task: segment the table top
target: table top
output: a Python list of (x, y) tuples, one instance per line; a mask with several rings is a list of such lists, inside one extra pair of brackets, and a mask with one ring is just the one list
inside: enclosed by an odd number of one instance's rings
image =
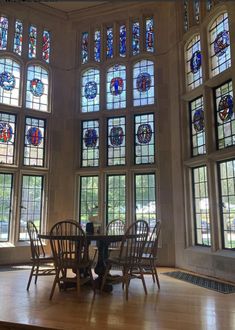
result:
[(76, 235), (55, 235), (51, 236), (48, 232), (47, 234), (38, 234), (38, 237), (42, 239), (62, 239), (67, 240), (65, 239), (72, 240), (78, 240), (84, 237), (88, 239), (88, 240), (99, 241), (113, 242), (117, 242), (122, 240), (124, 236), (124, 234), (119, 234), (117, 235), (113, 234), (109, 235), (103, 234), (86, 234), (86, 236)]

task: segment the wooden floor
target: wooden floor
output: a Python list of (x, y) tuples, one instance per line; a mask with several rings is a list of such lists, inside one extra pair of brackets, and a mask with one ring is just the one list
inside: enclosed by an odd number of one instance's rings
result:
[[(37, 285), (31, 284), (30, 291), (26, 291), (29, 270), (5, 271), (0, 271), (0, 329), (8, 330), (13, 329), (35, 329), (31, 326), (40, 326), (40, 329), (88, 330), (93, 329), (98, 330), (113, 329), (137, 330), (141, 329), (148, 330), (167, 330), (171, 329), (178, 330), (235, 330), (235, 294), (222, 294), (171, 278), (160, 273), (169, 271), (169, 268), (159, 268), (161, 288), (159, 292), (151, 277), (147, 276), (148, 295), (145, 296), (142, 285), (139, 280), (131, 280), (129, 300), (127, 303), (120, 284), (115, 285), (112, 293), (98, 293), (93, 298), (93, 291), (88, 287), (82, 288), (81, 295), (79, 299), (74, 289), (60, 292), (56, 289), (53, 300), (49, 302), (49, 295), (52, 283), (53, 277), (43, 277), (39, 278)], [(20, 328), (19, 324), (24, 324)]]

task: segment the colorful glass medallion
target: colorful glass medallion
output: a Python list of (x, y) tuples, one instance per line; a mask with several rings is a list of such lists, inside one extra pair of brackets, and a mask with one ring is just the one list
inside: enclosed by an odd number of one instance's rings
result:
[(13, 133), (13, 129), (12, 129), (11, 125), (5, 122), (0, 122), (0, 142), (9, 142), (12, 138)]
[(113, 77), (110, 83), (110, 91), (112, 95), (116, 96), (121, 94), (123, 90), (123, 84), (124, 86), (123, 79), (120, 77), (115, 77), (114, 79)]
[(227, 47), (230, 45), (229, 32), (225, 30), (221, 32), (220, 32), (215, 39), (214, 44), (214, 51), (217, 57), (219, 57), (226, 53)]
[(145, 92), (149, 90), (151, 86), (151, 77), (149, 73), (145, 72), (146, 73), (140, 73), (137, 78), (136, 83), (137, 90), (140, 92)]
[(140, 124), (137, 131), (137, 138), (139, 143), (142, 144), (147, 144), (151, 141), (152, 135), (152, 130), (151, 125), (147, 124)]
[(220, 119), (224, 122), (225, 121), (227, 121), (231, 119), (233, 115), (233, 99), (231, 95), (226, 95), (221, 98), (218, 106), (219, 114)]
[(44, 85), (42, 81), (39, 79), (35, 78), (30, 81), (30, 90), (33, 95), (37, 97), (39, 97), (43, 95), (44, 91)]
[(201, 109), (199, 109), (195, 111), (193, 117), (193, 126), (196, 132), (199, 132), (203, 130), (204, 128), (204, 111)]
[(84, 140), (85, 146), (88, 148), (95, 148), (97, 144), (97, 138), (98, 140), (97, 133), (96, 129), (92, 128), (90, 128), (85, 131)]
[(9, 72), (5, 71), (0, 74), (0, 85), (4, 90), (9, 91), (13, 90), (15, 87), (15, 83), (16, 83), (14, 75)]
[(198, 72), (201, 66), (201, 53), (198, 49), (198, 51), (195, 51), (192, 56), (190, 60), (190, 68), (192, 73), (194, 74)]
[(117, 147), (121, 145), (122, 145), (124, 137), (124, 133), (122, 127), (118, 126), (115, 126), (111, 128), (110, 133), (110, 142), (113, 147)]
[(28, 143), (33, 145), (34, 146), (39, 146), (42, 141), (42, 133), (40, 129), (36, 127), (31, 127), (27, 132), (27, 139)]
[(97, 93), (97, 83), (94, 81), (90, 81), (85, 84), (85, 95), (86, 99), (94, 99), (96, 97)]

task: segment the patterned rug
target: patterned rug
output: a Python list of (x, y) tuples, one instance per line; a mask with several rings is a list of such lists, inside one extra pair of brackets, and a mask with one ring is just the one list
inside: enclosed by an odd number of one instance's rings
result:
[(163, 274), (177, 279), (188, 282), (195, 285), (222, 293), (227, 294), (231, 293), (235, 293), (235, 285), (233, 285), (221, 282), (216, 280), (210, 279), (184, 272), (178, 271), (175, 271), (171, 272), (161, 273)]

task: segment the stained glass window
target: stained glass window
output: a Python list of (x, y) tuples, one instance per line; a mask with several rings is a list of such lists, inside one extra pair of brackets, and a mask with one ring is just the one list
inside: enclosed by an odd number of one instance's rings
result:
[(99, 166), (99, 122), (96, 120), (91, 120), (89, 121), (83, 121), (82, 124), (82, 167)]
[(121, 57), (125, 57), (126, 55), (126, 25), (122, 24), (120, 27), (119, 32), (119, 53)]
[(153, 18), (147, 18), (145, 22), (146, 26), (145, 25), (146, 31), (146, 51), (150, 52), (154, 52), (154, 23)]
[(184, 31), (187, 31), (189, 27), (189, 23), (188, 10), (188, 0), (184, 0)]
[(101, 56), (101, 34), (100, 30), (96, 30), (94, 34), (94, 58), (96, 62), (100, 62)]
[(124, 175), (108, 175), (107, 178), (107, 219), (108, 223), (112, 221), (117, 219), (121, 220), (125, 222), (126, 218), (126, 176)]
[(210, 11), (212, 7), (213, 3), (212, 0), (206, 0), (206, 7), (207, 11)]
[(4, 242), (9, 241), (10, 222), (11, 218), (12, 202), (12, 197), (13, 179), (13, 175), (11, 174), (4, 173), (0, 173), (0, 242)]
[(86, 223), (90, 221), (92, 217), (97, 216), (98, 216), (98, 209), (99, 203), (98, 205), (99, 195), (99, 177), (97, 176), (83, 176), (81, 177), (80, 178), (80, 203), (79, 216), (80, 222), (84, 229), (85, 229), (86, 225)]
[(43, 189), (43, 176), (35, 175), (23, 175), (22, 179), (21, 198), (20, 217), (19, 236), (19, 240), (28, 240), (29, 238), (27, 232), (27, 221), (33, 221), (39, 232), (41, 227), (42, 213)]
[(20, 20), (16, 19), (15, 24), (14, 42), (13, 47), (13, 51), (17, 54), (21, 56), (22, 52), (22, 48), (23, 32), (23, 24)]
[(0, 58), (0, 102), (6, 104), (13, 106), (19, 106), (19, 99), (20, 79), (20, 67), (18, 63), (8, 58)]
[(1, 16), (0, 19), (0, 50), (6, 50), (7, 48), (8, 29), (8, 20), (5, 16)]
[(157, 221), (156, 197), (156, 193), (155, 174), (152, 173), (148, 174), (135, 174), (135, 202), (136, 216), (136, 220), (146, 220), (149, 225), (151, 232)]
[(36, 58), (36, 54), (37, 40), (37, 30), (36, 26), (31, 25), (29, 28), (29, 51), (28, 55), (30, 59), (35, 58)]
[(114, 53), (113, 52), (113, 28), (111, 27), (107, 27), (106, 46), (106, 57), (109, 58), (113, 58)]
[(115, 117), (117, 118), (112, 118), (108, 119), (108, 143), (107, 141), (108, 149), (108, 165), (125, 165), (126, 143), (126, 137), (125, 117)]
[(223, 243), (223, 248), (228, 249), (235, 249), (235, 242), (234, 238), (235, 234), (235, 188), (234, 184), (235, 180), (235, 159), (230, 160), (219, 163), (220, 181), (220, 202), (218, 203), (220, 206), (220, 212), (222, 219), (222, 229), (223, 233), (222, 237)]
[(84, 72), (82, 76), (82, 91), (81, 104), (82, 112), (92, 112), (99, 111), (100, 101), (100, 73), (98, 69), (91, 68)]
[(207, 170), (206, 166), (201, 166), (193, 169), (192, 177), (193, 183), (192, 181), (193, 191), (193, 199), (195, 226), (195, 243), (198, 245), (210, 246), (211, 244), (210, 218), (209, 211), (208, 187), (207, 180)]
[(48, 75), (47, 71), (40, 66), (38, 65), (31, 65), (28, 67), (27, 74), (27, 80), (26, 101), (26, 107), (29, 108), (42, 111), (48, 111)]
[(84, 32), (82, 33), (81, 44), (81, 48), (82, 64), (89, 62), (88, 61), (88, 32)]
[(217, 133), (217, 143), (218, 149), (220, 149), (231, 146), (231, 145), (235, 145), (235, 119), (233, 99), (233, 93), (232, 80), (226, 83), (215, 89), (215, 101), (216, 111)]
[(44, 165), (45, 141), (45, 120), (30, 117), (26, 117), (25, 122), (25, 126), (24, 159), (24, 165), (33, 166), (38, 166), (43, 167)]
[(185, 53), (186, 61), (186, 65), (187, 85), (189, 90), (191, 90), (202, 84), (202, 70), (201, 51), (200, 36), (196, 35), (189, 41), (186, 47), (186, 55)]
[(138, 22), (133, 22), (132, 27), (132, 51), (133, 55), (136, 55), (140, 53), (140, 23)]
[(191, 129), (191, 146), (192, 156), (196, 156), (201, 155), (206, 153), (205, 136), (205, 131), (204, 114), (203, 101), (203, 97), (200, 97), (190, 102), (190, 107)]
[(142, 106), (152, 104), (154, 104), (154, 64), (152, 61), (148, 60), (143, 60), (141, 61), (136, 63), (133, 68), (133, 102), (134, 106)]
[(193, 7), (194, 5), (194, 16), (196, 23), (199, 23), (200, 17), (200, 1), (198, 0), (194, 0)]
[(144, 114), (142, 115), (136, 115), (135, 118), (135, 164), (150, 164), (154, 163), (154, 146), (155, 148), (154, 137), (155, 134), (154, 129), (154, 115), (152, 114)]
[(42, 50), (42, 57), (45, 62), (49, 63), (50, 55), (50, 47), (51, 41), (50, 32), (46, 30), (44, 30), (43, 33)]
[(12, 114), (0, 112), (0, 163), (3, 164), (14, 164), (14, 158), (15, 140), (16, 120), (16, 116)]
[(231, 66), (230, 40), (228, 20), (228, 16), (226, 12), (218, 16), (211, 26), (209, 31), (210, 41), (211, 74), (214, 76), (222, 72)]
[(112, 109), (125, 108), (126, 106), (126, 67), (123, 65), (119, 65), (117, 64), (108, 69), (107, 74), (106, 88), (107, 102), (107, 109)]

